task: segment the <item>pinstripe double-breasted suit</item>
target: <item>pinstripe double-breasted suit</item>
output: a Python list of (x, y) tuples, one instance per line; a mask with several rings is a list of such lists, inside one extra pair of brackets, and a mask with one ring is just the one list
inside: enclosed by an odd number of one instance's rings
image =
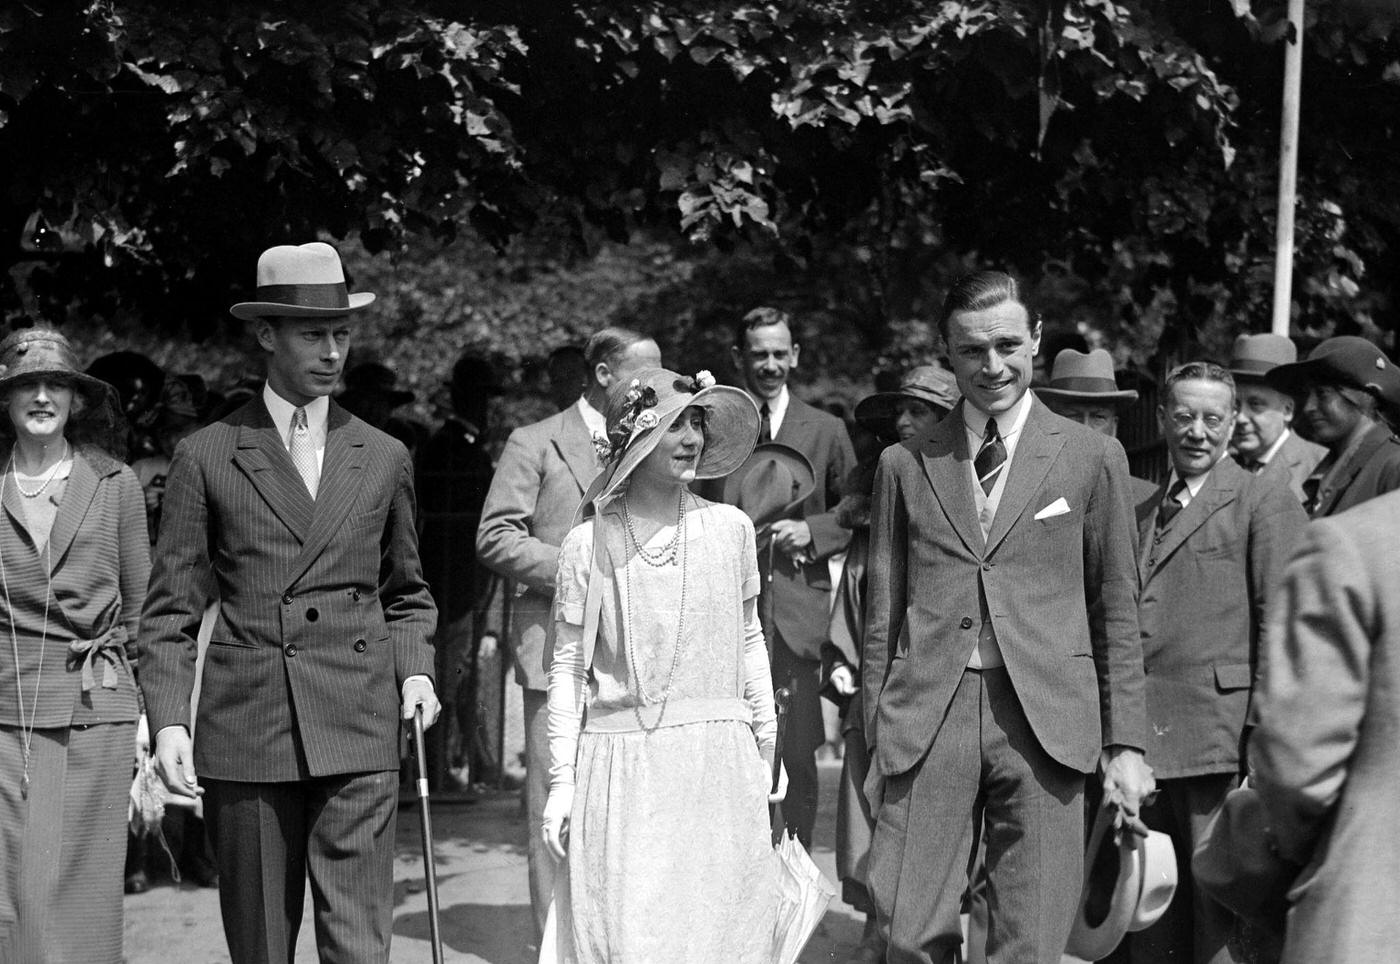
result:
[[(143, 684), (152, 731), (188, 722), (198, 626), (208, 601), (221, 600), (203, 671), (193, 763), (215, 809), (263, 793), (265, 815), (239, 829), (233, 855), (227, 828), (214, 827), (220, 874), (259, 874), (259, 894), (239, 893), (250, 881), (226, 881), (220, 895), (233, 960), (290, 960), (305, 874), (318, 875), (317, 845), (297, 838), (341, 835), (324, 849), (318, 885), (317, 932), (324, 960), (387, 960), (391, 916), (393, 807), (396, 798), (401, 685), (409, 675), (432, 675), (435, 610), (419, 566), (410, 456), (400, 443), (330, 403), (324, 461), (314, 502), (295, 468), (260, 395), (236, 412), (182, 441), (169, 471), (160, 537), (142, 625)], [(358, 850), (369, 836), (380, 851), (366, 865), (328, 856), (332, 850)], [(329, 799), (346, 804), (340, 829), (312, 826)], [(288, 893), (294, 895), (290, 934), (269, 922)], [(342, 902), (323, 920), (321, 901)]]

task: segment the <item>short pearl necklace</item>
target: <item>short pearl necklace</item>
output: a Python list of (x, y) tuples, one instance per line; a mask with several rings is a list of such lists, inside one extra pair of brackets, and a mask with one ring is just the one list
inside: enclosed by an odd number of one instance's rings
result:
[(11, 452), (9, 467), (10, 473), (14, 475), (16, 489), (24, 497), (30, 499), (36, 498), (44, 492), (54, 480), (58, 472), (68, 458), (69, 450), (69, 444), (65, 438), (64, 443), (64, 452), (51, 468), (40, 487), (33, 491), (28, 491), (20, 484), (19, 473), (13, 448)]

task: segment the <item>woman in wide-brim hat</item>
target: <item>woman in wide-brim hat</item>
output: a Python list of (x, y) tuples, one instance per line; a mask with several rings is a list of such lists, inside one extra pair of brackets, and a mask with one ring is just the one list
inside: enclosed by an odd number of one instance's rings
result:
[(759, 434), (759, 414), (745, 392), (714, 385), (707, 372), (690, 379), (662, 369), (646, 369), (629, 385), (614, 386), (607, 407), (608, 438), (598, 440), (605, 467), (584, 498), (591, 517), (569, 533), (561, 549), (556, 591), (556, 642), (549, 677), (550, 790), (541, 833), (556, 856), (567, 861), (556, 883), (554, 944), (542, 948), (541, 960), (584, 961), (628, 960), (699, 964), (767, 961), (774, 927), (776, 875), (767, 811), (775, 732), (771, 677), (756, 605), (759, 583), (752, 522), (737, 508), (700, 499), (687, 489), (692, 480), (725, 476), (745, 461)]
[(79, 370), (72, 347), (61, 334), (41, 329), (17, 332), (0, 343), (0, 396), (9, 417), (0, 420), (0, 652), (0, 952), (0, 960), (114, 962), (122, 960), (122, 869), (126, 846), (127, 797), (142, 727), (132, 662), (149, 569), (144, 505), (134, 473), (97, 444), (119, 426), (115, 390)]

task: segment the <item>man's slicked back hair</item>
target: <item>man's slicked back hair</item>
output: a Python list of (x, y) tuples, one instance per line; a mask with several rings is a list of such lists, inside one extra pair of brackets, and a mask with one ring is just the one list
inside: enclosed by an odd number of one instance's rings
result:
[(584, 349), (584, 357), (591, 375), (599, 364), (605, 363), (614, 369), (625, 351), (632, 345), (651, 337), (631, 329), (615, 326), (610, 326), (599, 330), (590, 337)]
[(778, 324), (785, 324), (789, 331), (793, 344), (798, 344), (799, 340), (796, 325), (791, 315), (780, 309), (761, 305), (749, 311), (736, 324), (734, 332), (734, 346), (742, 351), (748, 348), (747, 333), (758, 328)]
[(946, 341), (948, 320), (954, 313), (986, 310), (1008, 302), (1014, 302), (1027, 308), (1028, 323), (1033, 333), (1038, 321), (1037, 317), (1023, 299), (1019, 283), (1008, 273), (996, 270), (979, 270), (962, 276), (956, 281), (946, 294), (938, 324), (939, 331)]

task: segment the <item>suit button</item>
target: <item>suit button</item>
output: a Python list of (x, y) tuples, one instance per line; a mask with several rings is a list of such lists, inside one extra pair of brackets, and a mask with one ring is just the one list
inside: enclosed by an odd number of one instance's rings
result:
[(361, 653), (365, 652), (367, 645), (365, 640), (361, 638), (356, 640), (353, 647), (355, 651)]
[(982, 569), (985, 573), (991, 571), (993, 567), (991, 563), (985, 563), (982, 565)]
[(287, 644), (284, 648), (285, 655), (289, 657), (295, 657), (299, 651), (295, 644)]
[(288, 593), (284, 593), (281, 599), (283, 605), (291, 605), (293, 601), (293, 596), (289, 591)]
[(964, 616), (960, 622), (961, 628), (966, 629), (970, 629), (973, 625), (973, 620), (969, 617)]
[(308, 622), (316, 622), (319, 617), (319, 612), (317, 608), (311, 606), (306, 613), (306, 618)]
[(352, 591), (352, 600), (358, 602), (361, 598), (360, 590), (356, 589)]
[(1162, 536), (1160, 535), (1155, 536), (1153, 541), (1154, 545), (1159, 544), (1162, 540)]

